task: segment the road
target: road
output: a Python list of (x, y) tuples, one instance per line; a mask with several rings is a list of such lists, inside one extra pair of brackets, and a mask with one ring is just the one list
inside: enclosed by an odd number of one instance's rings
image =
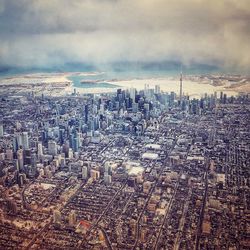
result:
[(78, 249), (83, 249), (83, 245), (85, 242), (85, 241), (90, 234), (92, 230), (94, 230), (97, 226), (98, 228), (98, 225), (101, 220), (112, 204), (117, 197), (120, 193), (125, 187), (127, 184), (126, 182), (125, 184), (121, 186), (121, 187), (115, 194), (103, 211), (99, 216), (97, 220), (92, 224), (90, 228), (86, 233), (84, 238), (82, 242), (80, 242)]
[(168, 205), (167, 210), (164, 216), (159, 232), (155, 243), (154, 250), (157, 250), (158, 248), (159, 240), (161, 236), (163, 228), (165, 224), (168, 219), (170, 210), (176, 194), (179, 184), (179, 181), (177, 181), (175, 187), (174, 192), (172, 196)]
[(176, 239), (175, 238), (174, 250), (178, 250), (179, 249), (181, 233), (182, 233), (185, 222), (188, 209), (189, 205), (190, 198), (192, 193), (192, 189), (190, 188), (189, 187), (188, 195), (186, 199), (186, 200), (183, 210), (182, 215), (179, 226)]
[(197, 229), (196, 237), (195, 242), (195, 250), (199, 250), (200, 249), (199, 246), (200, 238), (202, 230), (202, 226), (204, 215), (206, 204), (207, 199), (208, 183), (208, 165), (207, 167), (207, 171), (206, 169), (204, 180), (205, 178), (205, 189), (203, 198), (203, 202), (202, 207), (200, 212), (199, 221)]
[[(39, 233), (36, 233), (28, 245), (25, 249), (26, 250), (30, 250), (32, 246), (32, 244), (33, 246), (38, 237), (40, 237), (43, 232), (47, 229), (48, 229), (51, 224), (52, 224), (53, 220), (52, 216), (51, 214), (49, 222), (42, 228), (37, 232)], [(79, 186), (79, 187), (76, 191), (68, 200), (59, 210), (60, 211), (69, 204), (75, 195), (77, 195), (78, 192), (83, 188), (86, 183), (84, 183)]]

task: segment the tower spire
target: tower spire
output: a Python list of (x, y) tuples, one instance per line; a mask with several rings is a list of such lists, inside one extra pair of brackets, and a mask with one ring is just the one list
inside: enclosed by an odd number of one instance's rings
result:
[(182, 66), (181, 64), (181, 68), (180, 79), (180, 106), (182, 102), (182, 93), (183, 95), (182, 86)]

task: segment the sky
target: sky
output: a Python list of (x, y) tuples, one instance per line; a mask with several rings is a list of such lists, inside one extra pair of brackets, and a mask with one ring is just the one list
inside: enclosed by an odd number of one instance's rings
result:
[(236, 69), (249, 72), (250, 66), (250, 0), (244, 0), (101, 0), (0, 0), (0, 67), (51, 67), (58, 66), (68, 63), (85, 63), (97, 65), (111, 64), (117, 62), (142, 62), (149, 63), (154, 62), (175, 61), (180, 62), (184, 65), (199, 64), (214, 65), (224, 69)]

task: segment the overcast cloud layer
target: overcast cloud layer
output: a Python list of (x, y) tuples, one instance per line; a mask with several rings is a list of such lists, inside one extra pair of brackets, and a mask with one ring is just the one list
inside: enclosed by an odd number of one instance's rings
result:
[(112, 63), (118, 61), (160, 62), (165, 61), (181, 61), (185, 64), (198, 63), (214, 65), (224, 68), (236, 68), (244, 70), (250, 69), (250, 0), (244, 0), (102, 0), (0, 0), (0, 62), (1, 66), (34, 67), (51, 67), (65, 63), (78, 62), (98, 64)]

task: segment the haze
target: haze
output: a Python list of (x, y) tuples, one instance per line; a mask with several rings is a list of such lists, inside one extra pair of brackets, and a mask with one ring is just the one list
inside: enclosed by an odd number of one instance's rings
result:
[(63, 65), (67, 63), (90, 63), (95, 65), (115, 63), (119, 61), (134, 62), (148, 62), (179, 61), (186, 65), (194, 63), (212, 65), (225, 69), (238, 69), (242, 71), (248, 71), (250, 64), (250, 50), (249, 46), (250, 36), (250, 5), (248, 0), (222, 0), (218, 1), (194, 0), (185, 1), (163, 0), (140, 0), (136, 1), (120, 0), (40, 0), (0, 0), (0, 67), (51, 67)]

